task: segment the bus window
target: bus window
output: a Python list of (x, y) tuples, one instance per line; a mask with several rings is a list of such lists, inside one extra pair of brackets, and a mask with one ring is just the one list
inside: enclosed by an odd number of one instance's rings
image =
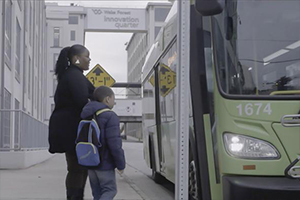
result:
[(161, 63), (159, 67), (159, 77), (160, 99), (161, 122), (163, 122), (175, 121), (175, 110), (176, 106), (175, 102), (176, 96), (176, 89), (175, 91), (176, 83), (176, 76), (177, 58), (176, 60), (177, 54), (177, 46), (175, 42), (172, 46), (164, 56), (161, 61)]
[[(226, 7), (227, 12), (212, 18), (214, 35), (214, 41), (215, 57), (220, 86), (223, 91), (228, 94), (243, 95), (264, 95), (299, 94), (300, 84), (300, 40), (299, 19), (300, 15), (299, 8), (299, 1), (290, 1), (287, 3), (284, 1), (245, 1), (227, 0)], [(288, 17), (284, 17), (287, 9), (295, 15)], [(258, 10), (254, 16), (253, 10)], [(282, 30), (289, 30), (288, 32)]]
[[(156, 124), (155, 119), (155, 95), (154, 89), (155, 85), (154, 76), (154, 70), (143, 83), (143, 117), (143, 122), (145, 126), (144, 127), (152, 126)], [(143, 130), (146, 131), (147, 133), (147, 130)]]

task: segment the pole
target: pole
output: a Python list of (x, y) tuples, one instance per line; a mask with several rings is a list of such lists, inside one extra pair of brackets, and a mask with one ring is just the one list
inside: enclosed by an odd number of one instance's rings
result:
[(176, 139), (177, 143), (176, 154), (177, 152), (176, 161), (176, 167), (175, 171), (176, 173), (175, 182), (175, 200), (188, 200), (188, 183), (189, 175), (188, 177), (189, 167), (189, 146), (189, 97), (190, 99), (189, 75), (190, 39), (189, 41), (190, 32), (190, 0), (178, 0), (178, 27), (177, 44), (178, 54), (177, 81), (177, 87), (176, 87), (178, 96), (176, 104), (177, 104), (176, 119), (177, 123), (176, 128)]

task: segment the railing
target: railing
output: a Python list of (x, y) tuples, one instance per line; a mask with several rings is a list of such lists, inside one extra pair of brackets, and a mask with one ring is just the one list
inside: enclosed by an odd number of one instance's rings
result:
[(11, 151), (13, 150), (18, 151), (31, 150), (44, 149), (48, 149), (48, 126), (42, 122), (34, 118), (23, 111), (19, 110), (0, 110), (0, 151)]
[(136, 138), (140, 140), (144, 139), (143, 138), (142, 133), (142, 124), (140, 123), (127, 123), (126, 127), (127, 131), (126, 129), (125, 133), (127, 136), (131, 136)]

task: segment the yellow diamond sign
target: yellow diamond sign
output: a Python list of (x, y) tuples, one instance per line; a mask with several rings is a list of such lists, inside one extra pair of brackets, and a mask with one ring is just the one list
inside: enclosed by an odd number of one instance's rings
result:
[(103, 86), (103, 85), (106, 86), (110, 87), (110, 86), (114, 85), (115, 81), (104, 69), (104, 68), (97, 64), (86, 76), (91, 83), (96, 87)]
[(150, 83), (151, 83), (154, 88), (155, 86), (155, 82), (154, 75), (152, 75), (150, 79)]
[[(159, 74), (159, 82), (160, 94), (164, 97), (168, 95), (170, 91), (172, 91), (176, 86), (176, 74), (175, 72), (171, 70), (171, 68), (166, 65), (161, 63), (160, 65)], [(149, 81), (153, 86), (155, 86), (155, 82), (154, 75), (152, 75)]]
[(160, 86), (160, 94), (164, 97), (169, 94), (170, 91), (172, 91), (172, 89), (176, 87), (176, 73), (170, 69), (167, 65), (163, 64), (160, 64), (159, 78)]

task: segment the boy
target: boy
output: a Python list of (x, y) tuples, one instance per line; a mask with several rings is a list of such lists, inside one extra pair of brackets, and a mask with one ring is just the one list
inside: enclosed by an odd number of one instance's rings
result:
[[(125, 159), (124, 152), (122, 148), (122, 141), (120, 136), (119, 119), (117, 115), (112, 111), (107, 111), (100, 114), (95, 118), (97, 122), (101, 131), (100, 139), (102, 146), (100, 149), (99, 153), (101, 156), (101, 162), (99, 167), (95, 169), (89, 169), (88, 172), (91, 187), (94, 200), (109, 200), (113, 199), (117, 192), (116, 184), (115, 171), (116, 167), (121, 175), (125, 167)], [(96, 101), (92, 101), (86, 104), (82, 111), (81, 116), (84, 119), (94, 115), (98, 111), (107, 108), (112, 109), (115, 103), (115, 96), (113, 90), (105, 86), (101, 86), (96, 88), (93, 95)]]

